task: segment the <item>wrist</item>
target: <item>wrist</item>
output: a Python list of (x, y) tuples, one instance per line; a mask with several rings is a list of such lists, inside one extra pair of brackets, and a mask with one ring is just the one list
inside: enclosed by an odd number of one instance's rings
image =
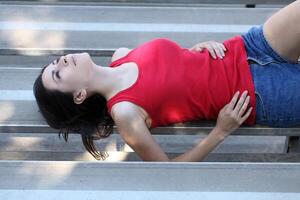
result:
[(221, 143), (229, 134), (229, 133), (223, 130), (218, 127), (214, 127), (211, 133), (214, 137), (216, 137)]

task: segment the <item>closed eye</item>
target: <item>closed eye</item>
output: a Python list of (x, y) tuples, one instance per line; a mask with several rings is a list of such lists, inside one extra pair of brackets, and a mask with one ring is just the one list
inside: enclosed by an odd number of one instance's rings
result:
[(61, 78), (59, 74), (59, 72), (58, 70), (55, 74), (58, 79), (60, 79)]

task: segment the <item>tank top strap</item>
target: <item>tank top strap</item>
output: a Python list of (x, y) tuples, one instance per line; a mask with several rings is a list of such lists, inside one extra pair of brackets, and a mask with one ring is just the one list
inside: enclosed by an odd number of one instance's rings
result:
[(122, 58), (120, 58), (114, 61), (109, 64), (109, 67), (115, 67), (120, 65), (124, 62), (121, 62), (125, 59), (124, 58), (123, 56)]
[(134, 50), (133, 48), (128, 54), (114, 61), (109, 64), (109, 67), (116, 67), (126, 62), (130, 62), (127, 60), (129, 59), (131, 54)]

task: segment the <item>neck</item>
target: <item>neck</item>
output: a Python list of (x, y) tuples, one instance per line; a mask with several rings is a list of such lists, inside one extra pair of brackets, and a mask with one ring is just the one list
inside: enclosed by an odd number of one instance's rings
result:
[(106, 98), (106, 100), (110, 99), (113, 95), (116, 90), (117, 92), (119, 87), (120, 88), (124, 78), (124, 72), (118, 68), (104, 67), (94, 64), (93, 69), (90, 80), (91, 80), (90, 84), (89, 85), (89, 91), (91, 94), (96, 93), (100, 94)]

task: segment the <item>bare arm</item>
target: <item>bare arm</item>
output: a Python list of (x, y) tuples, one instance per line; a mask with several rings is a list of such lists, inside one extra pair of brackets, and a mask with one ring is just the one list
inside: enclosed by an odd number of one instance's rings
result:
[(145, 119), (134, 106), (128, 109), (128, 106), (118, 106), (118, 112), (113, 115), (114, 120), (117, 126), (118, 131), (125, 142), (145, 161), (172, 161), (191, 162), (200, 161), (219, 144), (233, 131), (241, 125), (250, 115), (251, 109), (249, 109), (244, 116), (243, 114), (247, 107), (249, 100), (244, 93), (237, 103), (238, 97), (237, 93), (229, 104), (228, 104), (220, 111), (216, 126), (209, 134), (209, 135), (190, 150), (179, 156), (172, 159), (169, 158), (156, 141), (146, 126)]
[(122, 114), (123, 113), (118, 112), (114, 119), (119, 133), (123, 139), (139, 156), (142, 160), (147, 161), (200, 161), (210, 152), (221, 142), (223, 141), (224, 137), (220, 136), (220, 130), (214, 128), (211, 133), (204, 139), (200, 141), (197, 145), (190, 150), (179, 156), (172, 159), (169, 158), (159, 145), (147, 127), (144, 119), (141, 115), (131, 112), (129, 114), (128, 110)]
[(203, 160), (210, 152), (224, 140), (224, 137), (221, 136), (223, 131), (215, 128), (209, 133), (209, 135), (202, 140), (195, 146), (190, 150), (171, 160), (172, 161), (180, 161), (178, 162), (187, 161), (194, 162)]

